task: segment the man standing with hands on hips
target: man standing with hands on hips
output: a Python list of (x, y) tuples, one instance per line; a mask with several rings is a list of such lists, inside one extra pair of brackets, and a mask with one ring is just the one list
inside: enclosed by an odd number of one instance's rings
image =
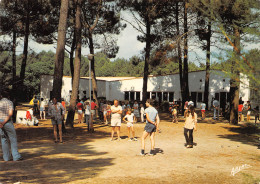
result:
[(13, 114), (13, 103), (9, 100), (7, 98), (9, 93), (5, 90), (0, 88), (0, 131), (2, 148), (4, 161), (10, 161), (11, 159), (10, 146), (12, 153), (13, 161), (18, 161), (23, 160), (23, 159), (18, 151), (17, 140), (16, 132), (11, 118)]

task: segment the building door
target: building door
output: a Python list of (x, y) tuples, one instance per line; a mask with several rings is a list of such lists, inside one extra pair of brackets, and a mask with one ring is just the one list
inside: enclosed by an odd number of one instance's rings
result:
[(227, 93), (225, 92), (220, 92), (220, 108), (224, 109), (227, 101)]
[(194, 107), (197, 107), (197, 92), (191, 92), (191, 98), (194, 103)]

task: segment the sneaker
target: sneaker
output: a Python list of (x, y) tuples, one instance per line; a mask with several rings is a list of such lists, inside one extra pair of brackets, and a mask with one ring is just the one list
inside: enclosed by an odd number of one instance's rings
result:
[(18, 159), (14, 161), (20, 161), (25, 160), (21, 157)]
[(132, 141), (131, 137), (128, 141)]
[(137, 141), (137, 139), (135, 138), (132, 139), (135, 141)]
[(139, 156), (145, 156), (145, 154), (141, 153), (140, 152)]
[(150, 156), (154, 156), (155, 155), (154, 150), (150, 150), (150, 153), (148, 155)]

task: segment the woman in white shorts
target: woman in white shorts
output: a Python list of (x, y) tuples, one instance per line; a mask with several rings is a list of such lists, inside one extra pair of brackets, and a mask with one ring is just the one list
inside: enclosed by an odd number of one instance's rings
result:
[[(130, 108), (127, 110), (127, 114), (124, 116), (123, 121), (127, 122), (128, 134), (129, 141), (133, 141), (131, 140), (137, 141), (137, 139), (135, 137), (135, 133), (133, 123), (136, 122), (136, 118), (134, 114), (132, 112)], [(130, 138), (130, 131), (132, 131), (132, 138)]]

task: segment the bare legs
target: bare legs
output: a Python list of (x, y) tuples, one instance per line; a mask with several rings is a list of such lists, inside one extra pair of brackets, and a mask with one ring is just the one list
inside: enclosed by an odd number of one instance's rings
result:
[(42, 121), (44, 119), (45, 121), (45, 117), (46, 113), (45, 111), (40, 111), (40, 117)]
[(131, 127), (127, 127), (128, 129), (128, 137), (130, 140), (130, 130), (132, 133), (132, 138), (135, 138), (135, 132), (133, 126)]
[(113, 140), (115, 130), (117, 132), (118, 140), (120, 140), (120, 126), (114, 126), (112, 127), (111, 136), (111, 140)]
[(83, 114), (81, 113), (82, 114), (78, 113), (78, 117), (79, 123), (82, 123), (82, 120)]
[(141, 155), (144, 155), (145, 145), (145, 140), (149, 134), (150, 136), (151, 146), (150, 155), (154, 155), (156, 153), (154, 152), (155, 146), (155, 137), (154, 139), (155, 135), (155, 132), (147, 133), (149, 132), (144, 131), (141, 139)]
[[(57, 125), (53, 125), (54, 132), (55, 142), (58, 142), (57, 129)], [(62, 124), (58, 124), (59, 133), (60, 141), (61, 142), (63, 142), (62, 137)]]

